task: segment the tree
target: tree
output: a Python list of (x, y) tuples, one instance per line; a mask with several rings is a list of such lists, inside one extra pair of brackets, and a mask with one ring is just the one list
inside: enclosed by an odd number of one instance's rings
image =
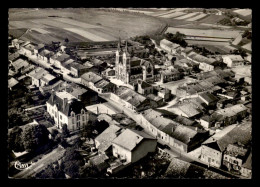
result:
[(62, 127), (62, 135), (63, 137), (67, 137), (71, 134), (70, 133), (68, 129), (66, 124), (63, 124)]
[(50, 165), (49, 165), (43, 170), (39, 173), (37, 173), (35, 177), (37, 178), (46, 179), (46, 178), (53, 179), (65, 179), (65, 175), (64, 171), (61, 170), (58, 164), (57, 165), (55, 168), (51, 163)]
[(24, 151), (24, 147), (22, 142), (21, 135), (23, 131), (20, 127), (16, 126), (11, 130), (11, 131), (8, 137), (8, 141), (9, 149), (14, 151), (16, 152), (20, 152)]
[(42, 146), (47, 144), (49, 141), (49, 136), (48, 138), (49, 132), (45, 126), (43, 125), (37, 124), (35, 125), (29, 125), (26, 127), (25, 128), (22, 134), (22, 140), (25, 150), (27, 150), (29, 152), (34, 151), (38, 148)]

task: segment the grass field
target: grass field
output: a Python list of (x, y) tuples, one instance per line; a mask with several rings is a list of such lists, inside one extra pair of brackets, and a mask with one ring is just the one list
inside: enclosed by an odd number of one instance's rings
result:
[(149, 16), (141, 16), (137, 14), (132, 14), (121, 12), (110, 12), (97, 9), (87, 9), (81, 8), (79, 9), (38, 9), (40, 10), (32, 9), (10, 9), (9, 14), (9, 28), (16, 37), (21, 34), (22, 29), (29, 29), (33, 30), (22, 37), (25, 39), (31, 39), (35, 42), (40, 42), (63, 41), (66, 37), (72, 42), (101, 41), (111, 41), (118, 40), (120, 29), (120, 36), (122, 39), (132, 37), (137, 35), (154, 34), (166, 24), (159, 19)]

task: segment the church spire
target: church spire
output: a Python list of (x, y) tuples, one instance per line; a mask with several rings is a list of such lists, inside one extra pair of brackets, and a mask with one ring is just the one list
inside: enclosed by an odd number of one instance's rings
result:
[(121, 51), (121, 38), (119, 37), (118, 47), (118, 51)]
[(125, 51), (126, 53), (127, 51), (127, 41), (126, 39)]

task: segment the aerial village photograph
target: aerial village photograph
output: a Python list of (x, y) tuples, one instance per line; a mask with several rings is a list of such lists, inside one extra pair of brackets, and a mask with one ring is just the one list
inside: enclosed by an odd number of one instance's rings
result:
[(7, 138), (8, 148), (8, 179), (170, 179), (252, 179), (252, 81), (251, 76), (252, 36), (252, 8), (132, 8), (8, 8), (8, 89), (8, 133)]

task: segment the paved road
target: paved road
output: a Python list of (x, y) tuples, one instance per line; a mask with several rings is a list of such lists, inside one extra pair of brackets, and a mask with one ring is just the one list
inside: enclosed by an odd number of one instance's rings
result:
[[(41, 159), (34, 163), (27, 169), (24, 170), (13, 176), (13, 178), (27, 178), (39, 172), (40, 171), (49, 164), (54, 162), (60, 159), (63, 155), (65, 151), (65, 149), (58, 147), (51, 152), (46, 155), (44, 155)], [(30, 164), (30, 161), (29, 162)]]

